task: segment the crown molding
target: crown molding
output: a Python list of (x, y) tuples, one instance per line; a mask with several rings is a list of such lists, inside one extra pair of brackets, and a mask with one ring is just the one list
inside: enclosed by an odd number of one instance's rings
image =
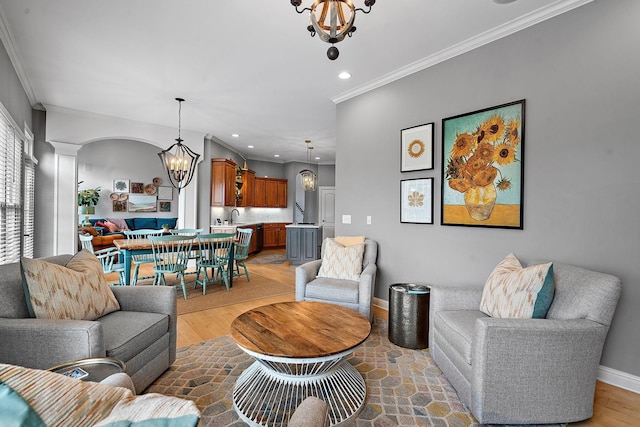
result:
[(337, 104), (380, 87), (468, 52), (497, 40), (584, 5), (592, 2), (594, 0), (560, 0), (552, 4), (531, 12), (511, 21), (491, 29), (485, 32), (431, 55), (407, 65), (365, 84), (331, 98), (333, 102)]
[(0, 6), (0, 40), (1, 40), (19, 79), (32, 107), (38, 109), (42, 109), (38, 101), (33, 88), (25, 70), (24, 71), (23, 63), (16, 47), (13, 36), (10, 30), (4, 12)]

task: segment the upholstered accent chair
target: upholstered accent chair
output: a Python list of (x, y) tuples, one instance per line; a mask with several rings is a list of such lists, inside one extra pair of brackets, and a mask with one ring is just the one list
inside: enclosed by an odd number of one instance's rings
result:
[[(176, 329), (177, 315), (176, 290), (172, 287), (141, 286), (137, 287), (121, 286), (109, 287), (118, 302), (120, 309), (93, 320), (56, 320), (34, 317), (30, 314), (22, 276), (20, 262), (0, 266), (0, 335), (2, 342), (0, 346), (0, 363), (12, 364), (31, 368), (44, 369), (67, 362), (87, 358), (109, 356), (125, 362), (127, 374), (131, 376), (137, 392), (141, 392), (170, 367), (176, 358)], [(64, 266), (73, 258), (71, 254), (40, 259), (49, 263)]]
[(479, 310), (483, 291), (482, 287), (472, 289), (437, 286), (431, 287), (429, 329), (430, 353), (465, 405), (482, 424), (538, 424), (575, 422), (592, 417), (596, 377), (604, 343), (621, 291), (621, 283), (616, 277), (565, 264), (553, 263), (555, 279), (555, 294), (545, 318), (533, 319), (498, 318), (490, 317)]
[(349, 279), (326, 277), (318, 277), (323, 261), (326, 262), (327, 246), (332, 244), (327, 237), (323, 242), (321, 252), (321, 259), (312, 261), (301, 265), (296, 268), (296, 301), (318, 301), (336, 304), (347, 307), (359, 312), (372, 321), (373, 317), (372, 306), (374, 289), (377, 271), (377, 242), (368, 238), (364, 240), (364, 249), (360, 273)]

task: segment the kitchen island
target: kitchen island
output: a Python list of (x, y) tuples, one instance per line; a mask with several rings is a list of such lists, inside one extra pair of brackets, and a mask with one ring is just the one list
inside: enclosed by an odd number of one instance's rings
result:
[(300, 265), (313, 260), (319, 259), (321, 254), (322, 234), (322, 226), (311, 224), (291, 224), (286, 226), (286, 255), (291, 265)]

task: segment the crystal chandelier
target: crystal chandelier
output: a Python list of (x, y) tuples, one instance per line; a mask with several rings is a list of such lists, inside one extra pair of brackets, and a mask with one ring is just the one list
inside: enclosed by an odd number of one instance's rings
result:
[(188, 147), (182, 144), (181, 133), (181, 103), (185, 101), (183, 98), (175, 98), (179, 103), (179, 112), (178, 135), (177, 142), (168, 148), (158, 154), (164, 167), (167, 172), (171, 185), (179, 191), (186, 187), (192, 180), (196, 167), (198, 158), (201, 156), (195, 153)]
[(299, 14), (301, 14), (306, 11), (310, 11), (310, 23), (307, 28), (313, 38), (317, 32), (320, 39), (332, 45), (327, 51), (327, 55), (330, 60), (338, 59), (339, 51), (333, 44), (340, 42), (347, 36), (351, 37), (356, 30), (354, 24), (356, 12), (360, 11), (368, 15), (377, 0), (365, 0), (364, 5), (369, 9), (356, 8), (351, 0), (314, 0), (311, 7), (299, 8), (303, 0), (291, 0), (291, 3)]
[(310, 168), (310, 153), (313, 147), (309, 145), (311, 141), (309, 140), (304, 140), (307, 145), (307, 161), (309, 169), (304, 169), (300, 171), (302, 188), (306, 191), (315, 191), (317, 187), (317, 176)]

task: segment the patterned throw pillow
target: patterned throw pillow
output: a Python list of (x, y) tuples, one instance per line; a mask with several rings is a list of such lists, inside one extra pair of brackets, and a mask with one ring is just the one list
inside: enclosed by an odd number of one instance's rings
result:
[(490, 275), (485, 284), (480, 307), (481, 311), (490, 316), (500, 318), (544, 318), (553, 300), (555, 283), (552, 263), (541, 264), (523, 268), (515, 255), (511, 253), (503, 261), (499, 263)]
[(119, 304), (110, 288), (106, 283), (101, 264), (95, 255), (88, 250), (84, 249), (71, 258), (65, 266), (55, 264), (36, 259), (22, 258), (21, 263), (23, 278), (26, 285), (27, 302), (36, 318), (55, 319), (93, 320), (120, 309)]
[[(39, 415), (45, 426), (67, 426), (86, 427), (93, 426), (110, 414), (118, 402), (127, 397), (133, 398), (131, 391), (127, 389), (78, 380), (52, 372), (4, 364), (0, 364), (0, 382), (5, 384), (21, 396), (24, 401)], [(2, 425), (6, 420), (3, 413)], [(29, 426), (38, 424), (19, 424)]]
[(364, 244), (361, 244), (345, 247), (331, 239), (326, 239), (323, 257), (317, 277), (322, 277), (358, 281), (362, 270), (362, 266), (364, 250)]
[(107, 218), (107, 222), (108, 221), (117, 226), (117, 231), (127, 231), (130, 229), (129, 228), (126, 222), (123, 218)]

